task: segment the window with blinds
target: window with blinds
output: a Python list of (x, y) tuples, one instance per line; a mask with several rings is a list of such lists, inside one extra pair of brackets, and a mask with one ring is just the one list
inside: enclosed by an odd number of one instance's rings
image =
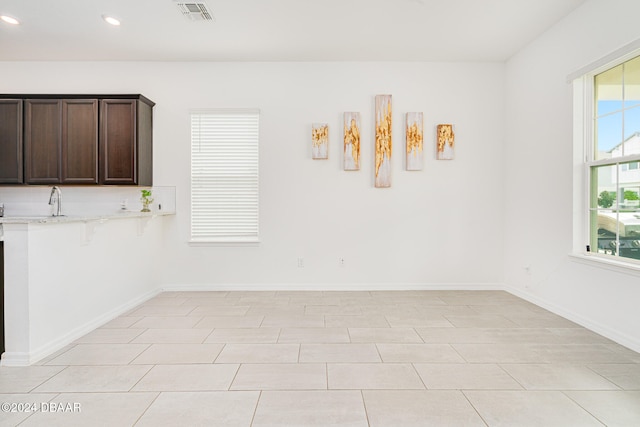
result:
[(259, 189), (258, 174), (259, 110), (205, 110), (191, 113), (191, 242), (258, 242)]

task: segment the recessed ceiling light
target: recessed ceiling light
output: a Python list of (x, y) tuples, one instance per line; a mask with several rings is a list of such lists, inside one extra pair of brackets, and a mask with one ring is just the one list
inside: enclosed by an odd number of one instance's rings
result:
[(19, 25), (20, 23), (17, 19), (10, 16), (4, 15), (0, 15), (0, 19), (1, 19), (5, 22), (14, 25)]
[(108, 23), (115, 26), (119, 26), (121, 24), (119, 20), (111, 16), (106, 15), (102, 15), (102, 18)]

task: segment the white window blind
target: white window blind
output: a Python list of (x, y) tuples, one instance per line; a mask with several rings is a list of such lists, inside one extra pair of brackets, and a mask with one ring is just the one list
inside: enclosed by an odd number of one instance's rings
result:
[(208, 110), (191, 112), (191, 242), (258, 242), (259, 189), (258, 170), (259, 110)]

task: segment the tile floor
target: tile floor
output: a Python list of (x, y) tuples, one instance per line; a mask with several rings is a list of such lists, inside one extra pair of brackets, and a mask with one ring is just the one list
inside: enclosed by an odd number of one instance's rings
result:
[(507, 293), (496, 291), (465, 291), (275, 292), (166, 292), (92, 332), (34, 366), (22, 368), (0, 367), (0, 401), (13, 412), (0, 412), (0, 426), (294, 426), (546, 426), (640, 426), (640, 355), (558, 316)]

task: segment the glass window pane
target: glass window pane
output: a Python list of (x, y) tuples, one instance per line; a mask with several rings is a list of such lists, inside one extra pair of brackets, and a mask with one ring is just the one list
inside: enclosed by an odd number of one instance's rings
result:
[(617, 169), (616, 165), (608, 165), (604, 166), (593, 167), (591, 172), (592, 182), (592, 192), (593, 194), (591, 206), (592, 209), (603, 209), (612, 210), (616, 209), (617, 189)]
[[(620, 183), (620, 188), (619, 192), (621, 201), (619, 205), (618, 220), (619, 246), (619, 256), (627, 258), (640, 259), (640, 215), (637, 213), (640, 212), (640, 183), (637, 179), (634, 183), (626, 184)], [(629, 174), (640, 171), (633, 171), (631, 170), (625, 173)]]
[(640, 233), (634, 237), (621, 237), (619, 245), (620, 245), (619, 254), (620, 257), (633, 259), (640, 260)]
[[(630, 162), (628, 163), (620, 164), (618, 174), (618, 192), (617, 190), (620, 211), (629, 211), (633, 212), (640, 211), (640, 170), (637, 169), (637, 162)], [(638, 223), (640, 226), (640, 221)]]
[[(640, 133), (640, 106), (624, 111), (624, 126), (625, 144), (625, 155), (636, 154), (640, 154), (640, 140), (638, 137)], [(636, 136), (633, 141), (627, 141), (634, 135)]]
[(626, 171), (624, 175), (621, 172), (620, 177), (621, 181), (620, 184), (619, 197), (620, 201), (619, 206), (620, 211), (626, 211), (633, 212), (640, 211), (640, 183), (637, 179), (635, 182), (623, 183), (622, 180), (625, 174), (634, 175), (638, 175), (632, 171)]
[(595, 226), (591, 228), (594, 231), (592, 235), (592, 251), (596, 251), (598, 253), (610, 255), (617, 255), (618, 253), (617, 249), (619, 244), (617, 235), (618, 223), (618, 217), (616, 212), (608, 211), (595, 211), (592, 215), (592, 221), (595, 221)]
[(623, 117), (622, 113), (617, 113), (605, 116), (597, 119), (596, 124), (596, 159), (602, 159), (622, 156), (622, 144)]
[(608, 114), (621, 111), (623, 107), (623, 102), (620, 100), (612, 101), (614, 100), (604, 100), (602, 101), (598, 101), (596, 105), (597, 111), (596, 117), (601, 117)]
[(640, 105), (640, 57), (637, 57), (624, 64), (624, 86), (625, 107), (628, 107), (636, 105)]
[(617, 179), (617, 169), (616, 165), (605, 165), (607, 166), (591, 167), (591, 191), (590, 238), (591, 250), (595, 252), (611, 255), (615, 255), (617, 246), (617, 214), (616, 209), (617, 189), (616, 185)]
[(596, 116), (599, 117), (610, 112), (619, 110), (622, 106), (623, 94), (623, 64), (620, 65), (600, 74), (595, 77), (596, 112)]

